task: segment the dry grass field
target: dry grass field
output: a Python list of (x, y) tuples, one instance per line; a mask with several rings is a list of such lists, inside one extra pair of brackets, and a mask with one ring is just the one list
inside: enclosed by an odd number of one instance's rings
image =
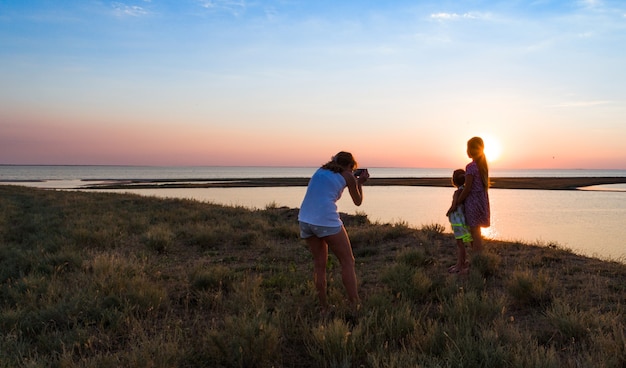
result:
[(558, 245), (487, 241), (485, 253), (473, 258), (468, 275), (449, 275), (446, 268), (455, 262), (455, 242), (446, 224), (426, 224), (417, 230), (402, 223), (371, 223), (365, 215), (343, 216), (353, 243), (362, 305), (357, 315), (348, 309), (336, 259), (329, 257), (329, 301), (337, 307), (328, 317), (319, 312), (312, 280), (312, 261), (303, 241), (298, 238), (297, 210), (269, 205), (261, 211), (176, 199), (161, 199), (131, 195), (42, 190), (17, 186), (0, 186), (0, 367), (555, 367), (626, 367), (626, 264), (616, 261), (605, 261), (576, 255)]

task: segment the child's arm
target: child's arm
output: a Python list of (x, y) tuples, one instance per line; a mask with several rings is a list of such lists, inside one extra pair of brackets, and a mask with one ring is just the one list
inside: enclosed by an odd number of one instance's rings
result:
[(447, 212), (446, 215), (448, 217), (451, 212), (455, 211), (459, 203), (458, 199), (459, 199), (461, 192), (461, 190), (456, 190), (453, 195), (453, 198), (451, 206)]
[(457, 200), (459, 204), (464, 202), (466, 198), (469, 194), (472, 187), (473, 180), (473, 176), (470, 174), (466, 174), (465, 177), (465, 181), (463, 189), (459, 196)]

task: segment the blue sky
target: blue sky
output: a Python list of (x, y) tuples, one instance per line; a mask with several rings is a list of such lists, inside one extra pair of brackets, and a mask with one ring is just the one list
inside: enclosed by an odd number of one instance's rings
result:
[(240, 165), (317, 165), (339, 150), (349, 150), (369, 166), (456, 167), (466, 162), (465, 143), (473, 134), (487, 137), (488, 144), (501, 147), (501, 154), (492, 153), (492, 165), (507, 168), (626, 168), (626, 123), (626, 3), (619, 1), (222, 1), (191, 0), (171, 1), (0, 1), (0, 163)]

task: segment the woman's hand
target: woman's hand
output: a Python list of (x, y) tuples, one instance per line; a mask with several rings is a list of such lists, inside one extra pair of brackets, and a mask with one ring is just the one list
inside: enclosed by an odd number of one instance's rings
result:
[(357, 178), (358, 183), (361, 184), (365, 183), (369, 178), (370, 176), (368, 169), (363, 169), (363, 170), (359, 176)]
[(354, 204), (359, 207), (362, 204), (363, 200), (362, 184), (369, 179), (369, 174), (366, 169), (362, 171), (358, 177), (355, 176), (352, 170), (346, 170), (341, 173), (345, 178), (348, 189)]

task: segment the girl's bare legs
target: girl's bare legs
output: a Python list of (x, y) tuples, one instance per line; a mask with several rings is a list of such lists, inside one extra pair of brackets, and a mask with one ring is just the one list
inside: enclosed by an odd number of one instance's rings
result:
[(314, 261), (314, 281), (322, 308), (327, 308), (326, 273), (326, 265), (328, 257), (328, 249), (329, 247), (339, 260), (342, 270), (342, 280), (347, 293), (350, 303), (356, 306), (359, 300), (358, 295), (356, 274), (355, 271), (355, 262), (349, 238), (345, 229), (342, 226), (342, 230), (336, 234), (322, 238), (318, 238), (314, 236), (306, 238), (307, 244), (313, 255)]
[(480, 253), (483, 249), (483, 244), (481, 232), (481, 228), (477, 226), (475, 227), (470, 227), (471, 234), (473, 239), (472, 250), (477, 253)]

